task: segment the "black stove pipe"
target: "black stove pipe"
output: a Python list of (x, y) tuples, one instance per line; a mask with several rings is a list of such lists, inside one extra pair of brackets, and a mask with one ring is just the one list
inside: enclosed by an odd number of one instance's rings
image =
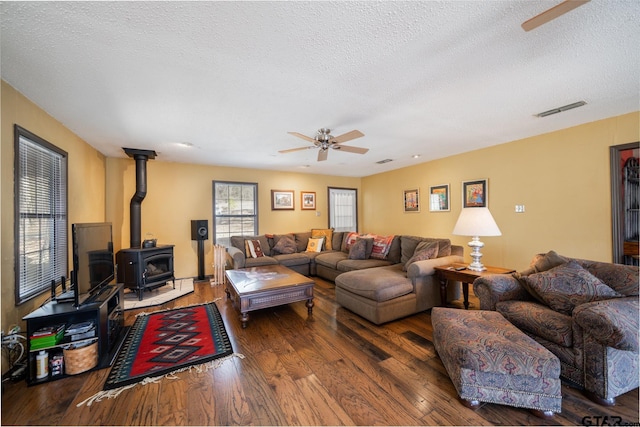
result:
[(146, 196), (147, 190), (147, 173), (146, 164), (148, 159), (154, 159), (156, 155), (155, 151), (151, 150), (141, 150), (137, 149), (123, 148), (126, 154), (134, 159), (136, 163), (136, 190), (130, 201), (130, 248), (141, 248), (141, 206), (142, 202)]

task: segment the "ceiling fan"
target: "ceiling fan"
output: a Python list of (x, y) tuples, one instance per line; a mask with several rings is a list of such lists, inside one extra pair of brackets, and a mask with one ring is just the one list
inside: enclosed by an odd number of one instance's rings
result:
[(346, 133), (335, 137), (330, 134), (331, 130), (327, 128), (320, 128), (314, 138), (295, 132), (287, 132), (290, 134), (301, 138), (314, 144), (314, 145), (278, 151), (281, 153), (287, 153), (302, 150), (320, 148), (317, 161), (323, 161), (327, 159), (329, 148), (342, 151), (360, 154), (364, 154), (369, 151), (367, 148), (363, 148), (343, 145), (341, 143), (365, 136), (362, 132), (355, 130)]
[(591, 0), (567, 0), (541, 13), (526, 21), (522, 24), (522, 28), (526, 31), (532, 30), (582, 5), (590, 1)]

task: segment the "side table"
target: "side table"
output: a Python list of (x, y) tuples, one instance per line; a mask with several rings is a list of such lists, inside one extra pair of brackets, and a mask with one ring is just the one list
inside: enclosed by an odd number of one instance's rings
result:
[(469, 304), (468, 300), (469, 292), (469, 284), (472, 284), (474, 280), (485, 275), (498, 274), (508, 274), (516, 271), (512, 269), (485, 266), (487, 270), (481, 271), (473, 271), (466, 268), (468, 264), (460, 263), (453, 263), (453, 264), (435, 267), (435, 273), (440, 281), (441, 306), (446, 306), (447, 284), (449, 280), (462, 282), (465, 309), (468, 309)]

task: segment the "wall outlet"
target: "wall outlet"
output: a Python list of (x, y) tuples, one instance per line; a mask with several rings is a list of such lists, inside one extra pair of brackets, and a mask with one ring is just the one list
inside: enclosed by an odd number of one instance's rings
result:
[(320, 217), (321, 215), (320, 211), (316, 211), (316, 213), (315, 211), (316, 217)]
[(524, 213), (525, 211), (525, 205), (515, 205), (515, 212), (518, 213)]

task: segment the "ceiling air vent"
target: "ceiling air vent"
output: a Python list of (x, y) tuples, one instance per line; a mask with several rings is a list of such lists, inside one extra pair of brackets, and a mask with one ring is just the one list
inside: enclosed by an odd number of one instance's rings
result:
[(580, 101), (578, 102), (577, 102), (560, 107), (556, 108), (543, 112), (539, 113), (534, 116), (538, 117), (544, 117), (562, 112), (579, 107), (586, 105), (586, 101)]
[(378, 161), (375, 163), (380, 164), (384, 164), (392, 161), (392, 159), (385, 159), (383, 160)]

